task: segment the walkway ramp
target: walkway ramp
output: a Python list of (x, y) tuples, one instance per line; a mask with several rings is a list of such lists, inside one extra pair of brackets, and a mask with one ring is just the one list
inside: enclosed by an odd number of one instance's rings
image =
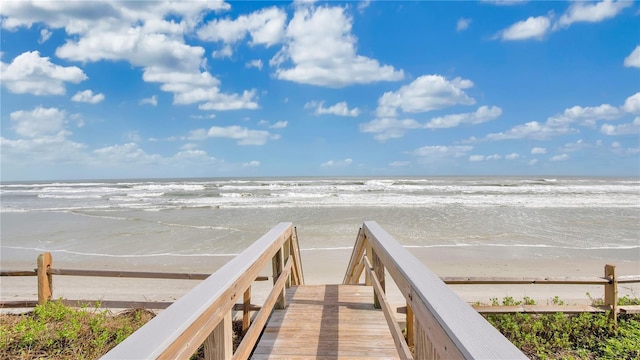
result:
[(304, 285), (292, 287), (287, 290), (287, 305), (285, 310), (275, 310), (271, 317), (251, 358), (257, 360), (274, 359), (398, 359), (398, 353), (383, 312), (374, 308), (372, 301), (373, 295), (372, 287), (356, 285)]

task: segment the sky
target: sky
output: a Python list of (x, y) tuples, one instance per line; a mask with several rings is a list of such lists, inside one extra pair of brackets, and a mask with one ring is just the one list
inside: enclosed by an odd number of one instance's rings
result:
[(629, 1), (564, 2), (560, 1), (317, 1), (273, 2), (173, 1), (54, 1), (4, 0), (0, 6), (1, 153), (0, 174), (1, 181), (75, 179), (303, 176), (387, 176), (492, 175), (640, 176), (640, 3)]

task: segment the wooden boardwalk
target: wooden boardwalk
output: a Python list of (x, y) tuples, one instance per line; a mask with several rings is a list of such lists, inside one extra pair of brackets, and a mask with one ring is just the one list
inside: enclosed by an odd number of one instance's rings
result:
[(373, 308), (373, 291), (371, 287), (356, 285), (304, 285), (288, 288), (287, 293), (287, 306), (285, 310), (276, 310), (269, 321), (259, 342), (253, 353), (252, 359), (391, 359), (399, 359), (397, 351), (383, 312)]

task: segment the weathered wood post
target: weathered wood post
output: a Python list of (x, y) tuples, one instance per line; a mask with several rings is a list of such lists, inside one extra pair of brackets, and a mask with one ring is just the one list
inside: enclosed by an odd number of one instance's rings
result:
[(251, 303), (251, 284), (244, 293), (243, 296), (243, 307), (242, 330), (242, 335), (246, 334), (251, 324), (251, 315), (250, 311)]
[(407, 301), (406, 322), (406, 335), (407, 345), (410, 347), (414, 346), (415, 341), (414, 316), (413, 310), (408, 302)]
[(214, 329), (212, 333), (207, 338), (204, 343), (204, 354), (205, 360), (231, 360), (233, 353), (233, 336), (231, 312), (228, 312)]
[[(272, 264), (273, 284), (275, 285), (278, 280), (284, 269), (283, 248), (281, 247), (272, 258)], [(283, 288), (279, 295), (274, 308), (277, 309), (285, 309), (286, 305), (286, 287)]]
[[(365, 241), (365, 254), (366, 258), (370, 261), (368, 262), (373, 265), (373, 249), (371, 244), (366, 237), (364, 237)], [(370, 275), (368, 271), (365, 271), (365, 285), (368, 286), (372, 286), (372, 280)], [(375, 300), (375, 296), (374, 294), (374, 298)]]
[(52, 275), (49, 271), (52, 266), (52, 258), (51, 253), (47, 252), (39, 255), (37, 259), (37, 270), (38, 292), (38, 304), (43, 304), (52, 299)]
[(609, 279), (609, 283), (605, 285), (605, 294), (604, 301), (605, 305), (609, 305), (611, 309), (609, 316), (610, 320), (617, 324), (617, 313), (618, 291), (618, 283), (615, 270), (615, 265), (610, 265), (606, 264), (604, 270), (604, 274), (605, 278)]
[[(289, 237), (284, 243), (282, 247), (283, 255), (283, 264), (286, 263), (291, 255), (291, 237)], [(287, 277), (287, 279), (285, 283), (285, 289), (291, 287), (292, 272), (294, 271), (291, 271)]]
[[(373, 260), (373, 270), (381, 286), (383, 294), (379, 294), (384, 296), (384, 292), (386, 291), (385, 280), (385, 270), (384, 265), (373, 249), (371, 252)], [(374, 286), (374, 308), (379, 309), (381, 308), (381, 306), (377, 296), (377, 292)]]

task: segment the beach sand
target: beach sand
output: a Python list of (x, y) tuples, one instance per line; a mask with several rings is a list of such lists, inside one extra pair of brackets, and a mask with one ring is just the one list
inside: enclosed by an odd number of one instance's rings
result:
[[(554, 249), (519, 250), (515, 251), (511, 248), (456, 247), (452, 248), (407, 248), (413, 254), (438, 276), (487, 276), (524, 277), (566, 276), (570, 277), (603, 276), (605, 263), (615, 264), (618, 276), (640, 274), (640, 264), (636, 261), (637, 255), (631, 251), (620, 250), (610, 256), (612, 261), (603, 261), (602, 254), (593, 257), (593, 252), (575, 250), (559, 253)], [(53, 276), (54, 298), (93, 300), (174, 301), (186, 293), (197, 284), (199, 280), (174, 280)], [(451, 285), (451, 289), (467, 302), (491, 303), (490, 299), (511, 296), (517, 300), (527, 296), (542, 304), (549, 303), (556, 295), (568, 304), (586, 304), (590, 302), (587, 292), (593, 298), (604, 298), (604, 286), (560, 285)], [(54, 253), (54, 268), (105, 269), (112, 270), (210, 273), (222, 266), (233, 257), (175, 258), (148, 258), (125, 261), (73, 262), (70, 267), (66, 262), (57, 261)], [(342, 282), (351, 251), (346, 249), (303, 250), (301, 254), (306, 284), (337, 284)], [(2, 277), (0, 285), (0, 294), (3, 301), (37, 299), (37, 277)], [(253, 303), (260, 304), (269, 292), (271, 281), (254, 283), (252, 289)], [(390, 303), (394, 306), (404, 306), (404, 300), (387, 273), (387, 292)], [(618, 296), (640, 297), (640, 284), (620, 284)], [(3, 264), (3, 270), (25, 270), (35, 268), (36, 262), (35, 255), (32, 264), (16, 268), (17, 264)], [(271, 276), (270, 266), (263, 270), (263, 274)]]

